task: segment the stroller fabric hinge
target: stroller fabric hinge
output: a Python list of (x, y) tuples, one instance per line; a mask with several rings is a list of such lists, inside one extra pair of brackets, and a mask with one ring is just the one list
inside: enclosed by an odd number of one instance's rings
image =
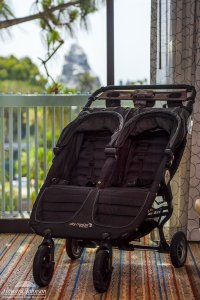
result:
[(106, 156), (110, 156), (115, 157), (117, 154), (117, 148), (111, 147), (106, 147), (104, 151), (104, 154), (105, 152)]
[(167, 161), (166, 165), (169, 167), (171, 166), (174, 160), (174, 155), (171, 149), (165, 149), (165, 153), (168, 158)]
[(60, 154), (60, 153), (62, 149), (62, 147), (59, 147), (57, 146), (53, 148), (53, 152), (55, 156), (59, 154)]

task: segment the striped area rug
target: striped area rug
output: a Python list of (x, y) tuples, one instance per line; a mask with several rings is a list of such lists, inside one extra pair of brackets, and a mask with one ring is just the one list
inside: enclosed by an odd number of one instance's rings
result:
[[(96, 293), (93, 286), (92, 273), (93, 263), (95, 254), (94, 250), (87, 249), (79, 260), (72, 263), (65, 253), (64, 240), (55, 239), (55, 269), (53, 278), (48, 288), (41, 290), (46, 294), (29, 297), (29, 296), (20, 295), (21, 287), (26, 287), (31, 290), (31, 286), (38, 290), (34, 282), (32, 274), (32, 266), (33, 258), (38, 246), (41, 242), (42, 238), (35, 235), (16, 234), (18, 235), (0, 234), (0, 299), (70, 299), (86, 300), (95, 299), (105, 300), (112, 299), (116, 300), (121, 299), (167, 299), (176, 299), (183, 300), (200, 299), (200, 243), (193, 243), (189, 245), (188, 257), (186, 265), (180, 269), (174, 269), (170, 262), (168, 254), (160, 254), (154, 251), (139, 251), (129, 252), (114, 250), (113, 261), (113, 271), (111, 283), (108, 292), (102, 295)], [(14, 290), (15, 294), (8, 297), (8, 292)], [(18, 291), (18, 298), (16, 291)]]

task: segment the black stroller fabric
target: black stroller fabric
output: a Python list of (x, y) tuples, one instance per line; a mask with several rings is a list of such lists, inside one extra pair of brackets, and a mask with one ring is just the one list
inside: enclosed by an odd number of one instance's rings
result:
[[(117, 171), (113, 180), (114, 185), (119, 188), (109, 188), (101, 191), (97, 202), (96, 221), (101, 224), (105, 224), (111, 226), (127, 226), (130, 222), (141, 214), (142, 221), (142, 215), (146, 214), (144, 207), (145, 202), (152, 185), (155, 182), (158, 169), (163, 159), (165, 149), (169, 147), (176, 148), (181, 142), (185, 134), (181, 125), (181, 119), (178, 114), (171, 112), (152, 110), (154, 111), (145, 111), (129, 120), (125, 125), (114, 145), (118, 150), (118, 159), (115, 168)], [(149, 206), (153, 203), (149, 202)], [(175, 138), (177, 135), (179, 139)], [(116, 180), (116, 174), (118, 175)]]
[(105, 146), (109, 143), (111, 136), (111, 132), (107, 130), (101, 130), (99, 131), (88, 131), (85, 133), (79, 133), (80, 137), (79, 143), (81, 144), (79, 154), (77, 154), (77, 160), (71, 177), (70, 184), (74, 185), (83, 186), (95, 186), (98, 180), (103, 163), (104, 164), (106, 157), (104, 152)]
[(116, 134), (121, 128), (123, 124), (123, 119), (121, 115), (116, 112), (97, 112), (87, 115), (83, 115), (78, 122), (74, 122), (73, 127), (68, 128), (62, 133), (63, 139), (58, 143), (60, 151), (59, 155), (56, 157), (47, 177), (46, 181), (37, 199), (35, 207), (39, 201), (36, 217), (40, 222), (65, 222), (71, 219), (73, 216), (80, 208), (94, 186), (96, 186), (100, 175), (101, 169), (104, 164), (106, 157), (104, 150), (106, 146), (111, 140), (111, 136)]
[(51, 228), (53, 236), (100, 240), (103, 233), (108, 230), (112, 240), (130, 235), (141, 226), (158, 192), (163, 173), (166, 167), (166, 149), (170, 149), (175, 157), (174, 162), (169, 168), (172, 178), (178, 166), (182, 153), (181, 148), (185, 143), (187, 131), (187, 119), (189, 114), (183, 106), (182, 108), (160, 109), (148, 108), (138, 109), (113, 109), (89, 110), (83, 113), (63, 131), (57, 145), (56, 155), (46, 180), (35, 202), (30, 221), (31, 227), (39, 234), (44, 235), (46, 228)]

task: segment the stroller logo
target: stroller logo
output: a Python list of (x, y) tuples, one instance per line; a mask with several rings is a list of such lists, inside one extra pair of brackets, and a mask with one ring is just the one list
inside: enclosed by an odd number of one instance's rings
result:
[(29, 281), (20, 281), (22, 282), (18, 282), (14, 288), (6, 288), (1, 291), (0, 296), (1, 299), (11, 299), (15, 298), (22, 299), (25, 297), (29, 297), (33, 298), (35, 297), (44, 299), (46, 296), (46, 290), (44, 289), (39, 289), (37, 285)]
[(84, 229), (87, 229), (92, 227), (93, 226), (92, 223), (74, 223), (73, 222), (69, 223), (70, 226), (77, 227)]

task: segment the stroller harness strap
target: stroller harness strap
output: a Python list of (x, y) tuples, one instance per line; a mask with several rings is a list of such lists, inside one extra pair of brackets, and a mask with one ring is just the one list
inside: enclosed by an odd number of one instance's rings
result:
[(88, 175), (87, 177), (88, 181), (86, 185), (89, 186), (95, 186), (95, 159), (94, 155), (95, 151), (95, 143), (94, 139), (89, 139), (89, 147), (88, 151), (89, 155), (88, 166)]

